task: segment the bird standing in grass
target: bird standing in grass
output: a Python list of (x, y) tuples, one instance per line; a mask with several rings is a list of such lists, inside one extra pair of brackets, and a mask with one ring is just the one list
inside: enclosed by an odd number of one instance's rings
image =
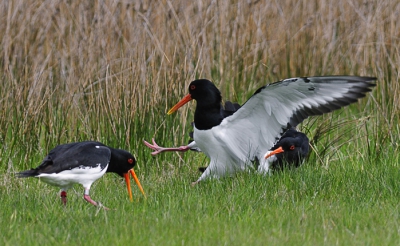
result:
[(79, 142), (59, 145), (53, 148), (38, 167), (30, 170), (20, 172), (16, 175), (21, 178), (32, 177), (37, 177), (47, 183), (61, 188), (60, 196), (63, 203), (66, 204), (67, 200), (67, 190), (77, 183), (82, 185), (85, 189), (84, 194), (84, 199), (88, 202), (96, 206), (102, 205), (91, 199), (89, 193), (92, 183), (101, 177), (107, 172), (113, 172), (125, 178), (129, 196), (132, 202), (132, 193), (130, 185), (129, 173), (131, 174), (143, 194), (145, 194), (141, 185), (133, 169), (136, 163), (136, 161), (132, 154), (124, 150), (109, 147), (99, 142), (89, 141)]
[[(254, 94), (242, 107), (230, 116), (223, 118), (220, 113), (221, 103), (221, 93), (211, 81), (205, 79), (195, 80), (189, 84), (189, 93), (167, 113), (171, 114), (188, 102), (194, 99), (197, 103), (194, 118), (194, 142), (210, 159), (210, 165), (194, 184), (210, 177), (219, 177), (252, 167), (254, 161), (265, 159), (266, 154), (287, 130), (296, 126), (310, 116), (319, 115), (336, 110), (355, 102), (366, 95), (375, 84), (371, 83), (377, 79), (373, 77), (345, 76), (325, 76), (321, 77), (299, 77), (282, 80), (259, 88)], [(153, 155), (172, 148), (161, 148), (153, 140), (153, 145), (147, 146), (154, 150)], [(268, 172), (270, 168), (267, 163), (263, 168), (263, 172)]]

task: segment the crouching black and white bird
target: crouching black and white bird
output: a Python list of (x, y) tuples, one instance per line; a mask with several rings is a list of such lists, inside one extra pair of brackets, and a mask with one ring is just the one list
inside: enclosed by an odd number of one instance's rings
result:
[(275, 145), (265, 154), (263, 159), (260, 162), (258, 168), (258, 172), (265, 174), (269, 172), (270, 168), (273, 170), (281, 170), (285, 168), (299, 167), (303, 162), (308, 155), (309, 151), (309, 139), (304, 133), (300, 132), (293, 128), (286, 131)]
[[(224, 118), (220, 115), (221, 101), (221, 93), (211, 81), (205, 79), (195, 80), (189, 84), (189, 94), (169, 110), (168, 114), (171, 114), (188, 102), (194, 99), (197, 103), (194, 116), (194, 141), (197, 147), (210, 158), (210, 165), (194, 184), (210, 177), (219, 177), (252, 167), (254, 161), (265, 159), (265, 155), (275, 144), (286, 130), (296, 126), (310, 116), (319, 115), (336, 110), (355, 102), (366, 95), (375, 85), (376, 78), (372, 77), (346, 76), (324, 76), (322, 77), (299, 77), (282, 80), (259, 88), (254, 94), (242, 107), (230, 116)], [(162, 148), (153, 141), (153, 145), (147, 146), (154, 150), (153, 155), (172, 148)], [(268, 173), (269, 167), (267, 162), (262, 171)]]
[(21, 178), (32, 177), (36, 177), (49, 184), (61, 188), (60, 196), (63, 203), (66, 204), (67, 200), (67, 190), (75, 184), (81, 184), (84, 188), (84, 199), (88, 202), (96, 206), (102, 205), (91, 199), (89, 194), (92, 183), (101, 177), (107, 172), (115, 173), (125, 178), (129, 196), (132, 202), (132, 193), (130, 184), (129, 173), (131, 174), (143, 194), (145, 194), (141, 185), (133, 169), (136, 163), (136, 161), (132, 154), (124, 150), (112, 148), (99, 142), (89, 141), (83, 142), (79, 142), (59, 145), (52, 149), (39, 166), (30, 170), (20, 172), (16, 175)]

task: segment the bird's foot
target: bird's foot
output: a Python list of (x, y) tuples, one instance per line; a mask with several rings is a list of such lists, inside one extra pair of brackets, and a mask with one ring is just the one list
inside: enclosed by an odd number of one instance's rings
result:
[(103, 209), (106, 210), (110, 210), (110, 208), (106, 207), (102, 204), (99, 202), (98, 203), (98, 207)]
[(88, 202), (92, 204), (97, 207), (101, 208), (105, 210), (110, 210), (110, 209), (106, 207), (103, 204), (99, 203), (95, 202), (97, 201), (92, 200), (90, 196), (88, 195), (84, 195), (84, 199)]
[(150, 148), (155, 151), (150, 154), (155, 155), (156, 155), (163, 152), (168, 151), (175, 151), (184, 152), (189, 150), (190, 148), (187, 146), (181, 146), (176, 148), (170, 147), (172, 148), (167, 148), (159, 146), (155, 141), (153, 137), (152, 142), (154, 144), (151, 144), (146, 141), (144, 141), (144, 144), (149, 148)]
[(156, 155), (162, 152), (163, 147), (160, 147), (155, 141), (153, 137), (152, 140), (153, 145), (148, 142), (144, 140), (144, 144), (149, 148), (153, 150), (156, 150), (150, 154), (155, 155)]

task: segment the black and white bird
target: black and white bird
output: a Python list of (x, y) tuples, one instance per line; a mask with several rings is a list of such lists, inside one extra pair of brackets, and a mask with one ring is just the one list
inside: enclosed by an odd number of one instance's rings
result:
[(96, 206), (102, 205), (91, 199), (89, 193), (92, 183), (101, 177), (107, 172), (115, 173), (125, 178), (129, 196), (132, 202), (132, 193), (130, 185), (129, 173), (131, 174), (143, 194), (145, 194), (141, 185), (133, 169), (136, 163), (136, 161), (132, 154), (124, 150), (112, 148), (99, 142), (89, 141), (85, 141), (59, 145), (52, 149), (39, 166), (30, 170), (20, 172), (16, 175), (21, 178), (30, 177), (36, 177), (49, 184), (61, 188), (60, 196), (63, 203), (66, 204), (67, 200), (67, 190), (75, 184), (81, 184), (84, 188), (84, 199), (88, 202)]
[[(194, 116), (194, 137), (195, 143), (210, 159), (210, 165), (194, 184), (210, 177), (219, 177), (252, 167), (253, 161), (265, 159), (266, 154), (275, 144), (286, 130), (296, 126), (309, 116), (319, 115), (336, 110), (355, 102), (366, 95), (374, 85), (375, 77), (344, 76), (324, 76), (322, 77), (299, 77), (282, 80), (259, 88), (254, 94), (242, 107), (230, 116), (224, 118), (220, 115), (221, 101), (221, 93), (211, 81), (205, 79), (195, 80), (189, 84), (189, 93), (167, 112), (171, 114), (188, 102), (194, 99), (197, 103)], [(155, 154), (166, 150), (153, 142), (152, 148)], [(262, 172), (268, 172), (270, 168), (266, 163)]]
[(308, 155), (309, 151), (309, 139), (304, 133), (300, 132), (293, 128), (287, 130), (273, 147), (264, 155), (264, 159), (260, 160), (258, 168), (258, 172), (265, 174), (268, 173), (270, 168), (273, 170), (281, 170), (286, 167), (290, 168), (295, 167), (299, 167), (303, 162)]

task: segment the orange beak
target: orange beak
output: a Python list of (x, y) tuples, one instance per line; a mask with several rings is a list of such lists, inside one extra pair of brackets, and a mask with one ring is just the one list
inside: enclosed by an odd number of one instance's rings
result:
[(192, 99), (190, 94), (187, 95), (183, 98), (174, 106), (166, 113), (169, 115), (173, 113)]
[(146, 197), (146, 196), (142, 187), (133, 169), (132, 169), (125, 173), (124, 176), (126, 183), (129, 197), (131, 201), (133, 201), (132, 192), (130, 184), (129, 172), (133, 178), (138, 186), (143, 195)]
[(281, 153), (282, 153), (285, 151), (281, 148), (283, 147), (280, 147), (275, 150), (271, 152), (267, 155), (265, 156), (265, 160), (266, 159), (274, 155)]

